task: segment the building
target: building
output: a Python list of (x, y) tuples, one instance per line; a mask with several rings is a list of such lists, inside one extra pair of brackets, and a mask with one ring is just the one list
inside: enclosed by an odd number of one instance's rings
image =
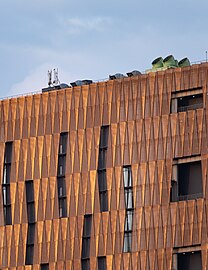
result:
[(203, 63), (187, 67), (163, 70), (119, 79), (62, 89), (21, 97), (2, 100), (0, 106), (0, 269), (74, 269), (97, 269), (180, 270), (207, 269), (208, 231), (208, 99), (208, 63)]

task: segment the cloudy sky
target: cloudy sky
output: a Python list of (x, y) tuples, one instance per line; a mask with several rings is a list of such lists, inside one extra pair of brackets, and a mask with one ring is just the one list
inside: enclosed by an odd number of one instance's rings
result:
[(86, 0), (0, 0), (0, 43), (1, 59), (0, 72), (1, 76), (0, 85), (0, 97), (4, 97), (29, 92), (37, 91), (47, 86), (47, 69), (58, 68), (61, 82), (69, 83), (78, 79), (89, 79), (98, 80), (107, 78), (109, 74), (118, 73), (124, 73), (136, 69), (142, 71), (151, 67), (152, 60), (159, 56), (164, 57), (171, 53), (179, 60), (186, 56), (192, 61), (205, 60), (205, 51), (208, 50), (207, 35), (208, 18), (207, 14), (208, 0), (177, 0), (173, 1), (163, 0), (131, 0), (127, 1), (109, 0), (102, 1)]

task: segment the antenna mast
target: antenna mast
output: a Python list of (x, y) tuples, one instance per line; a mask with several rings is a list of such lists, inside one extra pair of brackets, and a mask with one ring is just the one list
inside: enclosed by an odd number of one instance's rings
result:
[[(54, 67), (53, 72), (51, 68), (51, 70), (48, 70), (48, 85), (49, 87), (56, 86), (60, 84), (60, 81), (58, 77), (58, 67), (56, 70)], [(53, 78), (52, 80), (52, 76), (53, 74)]]
[(56, 70), (54, 67), (53, 72), (54, 77), (53, 84), (54, 86), (58, 85), (60, 82), (58, 76), (58, 67)]
[(48, 86), (51, 87), (52, 83), (52, 70), (48, 70)]

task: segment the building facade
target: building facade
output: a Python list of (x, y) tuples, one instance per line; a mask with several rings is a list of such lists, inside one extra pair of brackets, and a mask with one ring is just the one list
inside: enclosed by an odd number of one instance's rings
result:
[(179, 68), (97, 83), (4, 100), (0, 104), (0, 269), (100, 269), (177, 270), (208, 269), (207, 251), (208, 247), (208, 78), (208, 63)]

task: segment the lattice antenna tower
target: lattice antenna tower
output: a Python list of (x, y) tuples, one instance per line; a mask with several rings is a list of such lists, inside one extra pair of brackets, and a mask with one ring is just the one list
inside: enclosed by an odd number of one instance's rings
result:
[(53, 85), (57, 85), (61, 83), (60, 82), (58, 76), (58, 67), (56, 70), (54, 67), (53, 72), (54, 77), (53, 84)]
[(48, 86), (50, 87), (52, 84), (52, 70), (48, 70)]

